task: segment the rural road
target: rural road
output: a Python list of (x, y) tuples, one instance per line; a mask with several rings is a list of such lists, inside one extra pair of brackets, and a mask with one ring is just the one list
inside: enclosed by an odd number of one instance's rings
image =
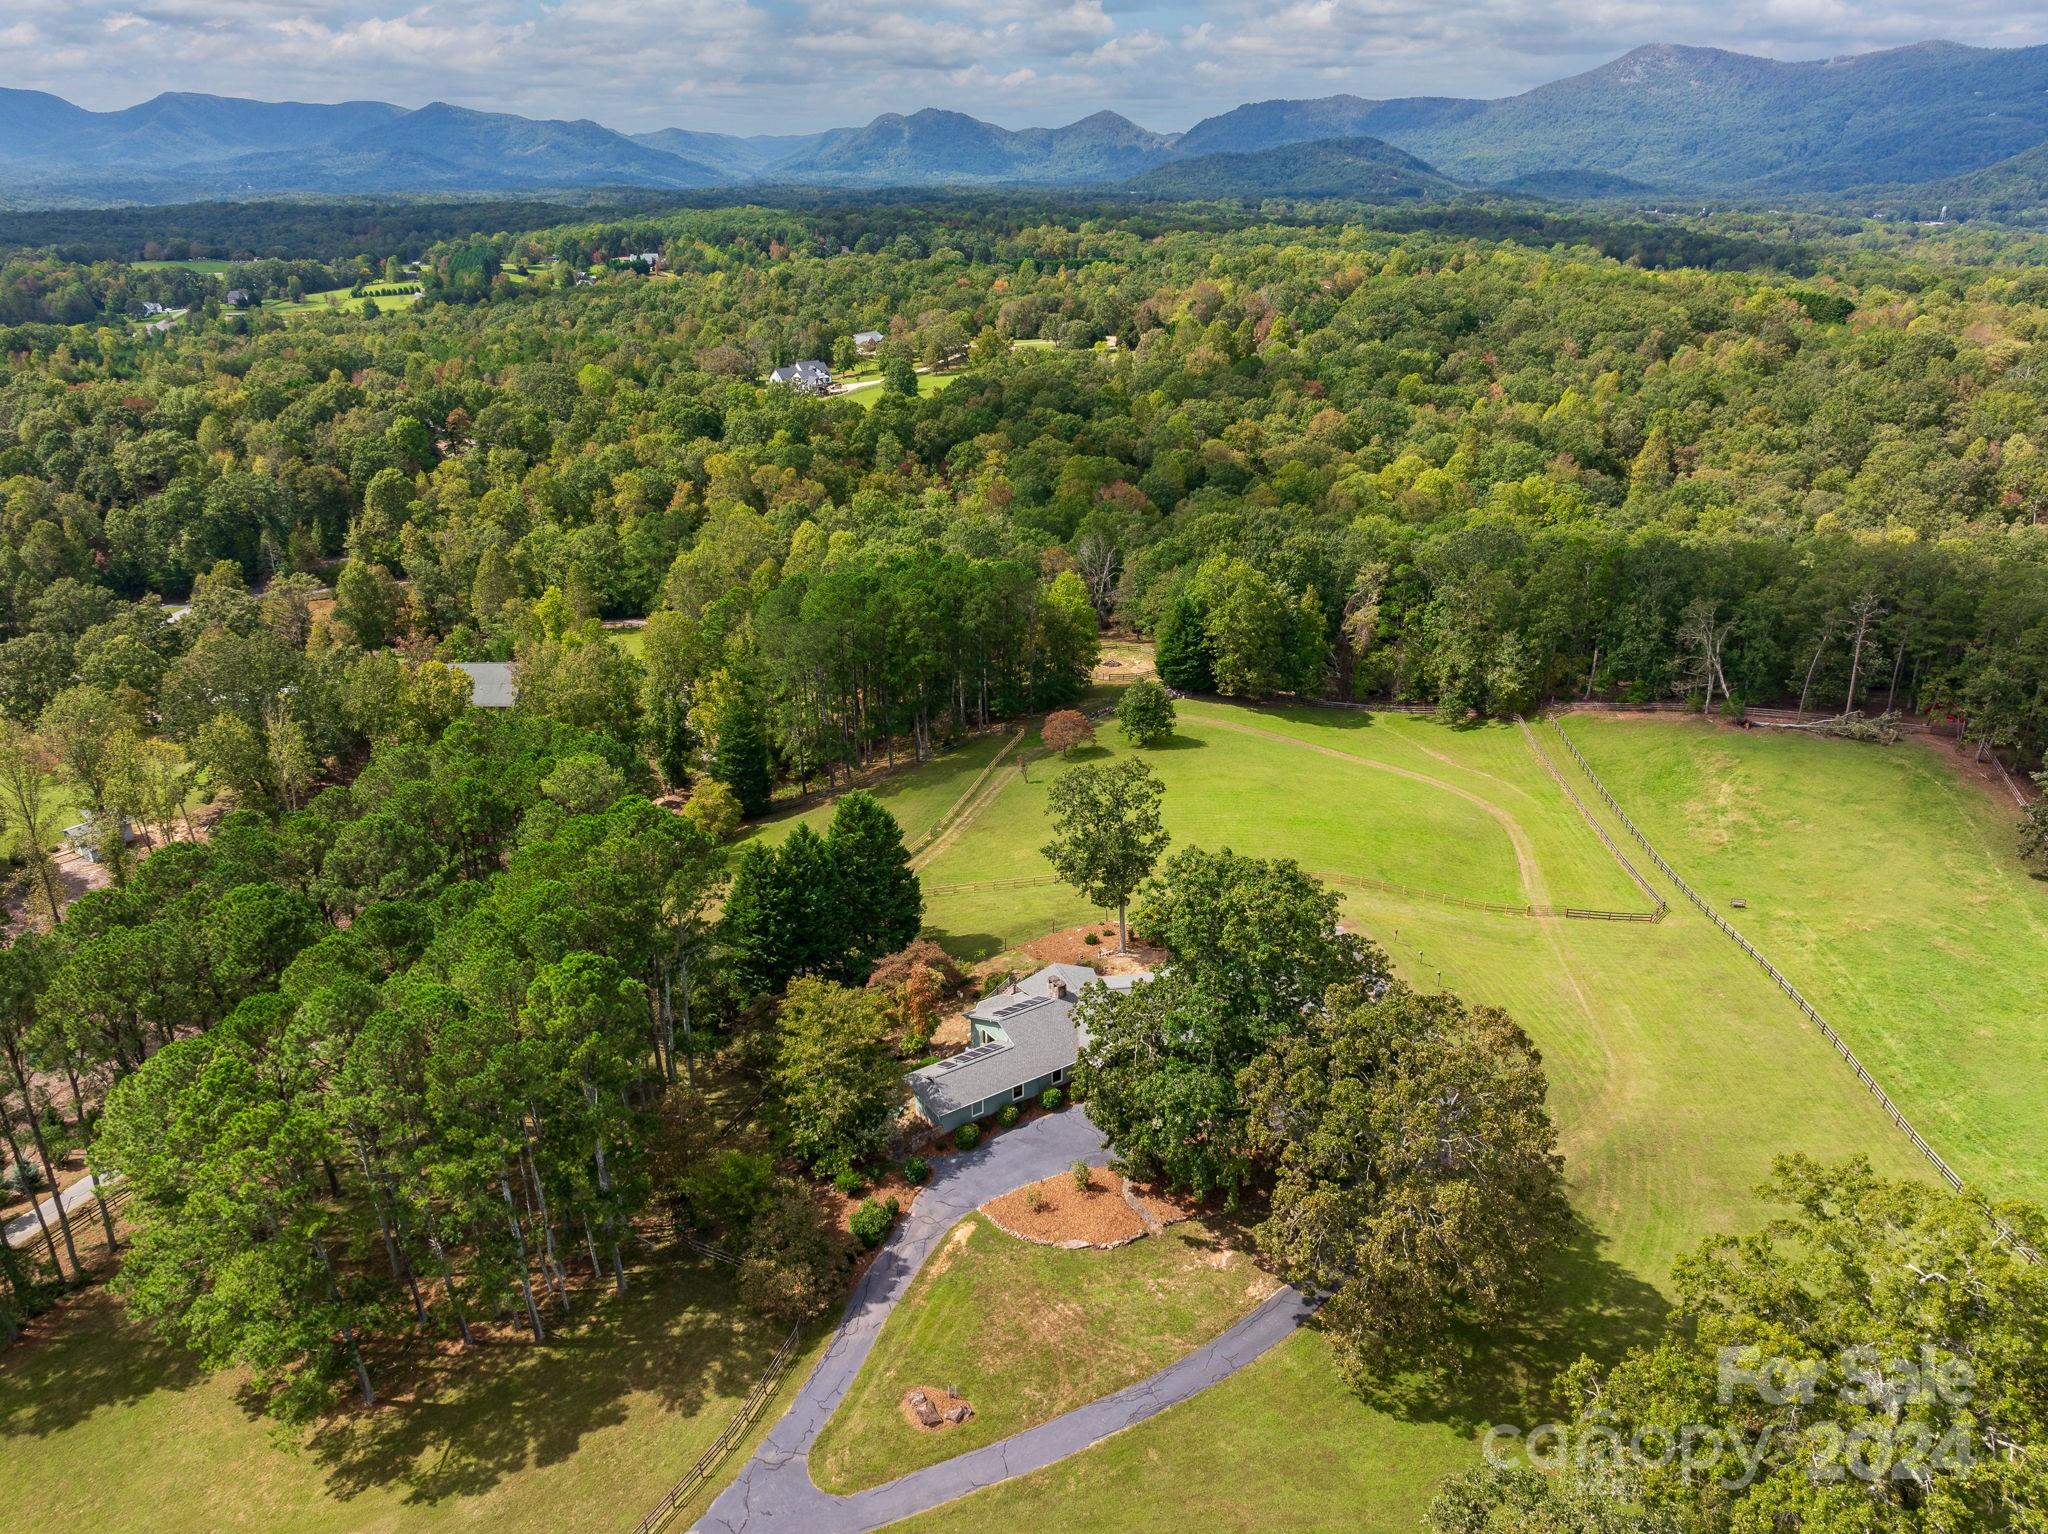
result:
[(1077, 1105), (996, 1136), (980, 1150), (935, 1162), (932, 1180), (855, 1289), (837, 1333), (788, 1410), (694, 1528), (703, 1534), (861, 1534), (1009, 1478), (1044, 1467), (1184, 1400), (1256, 1359), (1291, 1333), (1311, 1308), (1301, 1294), (1284, 1287), (1224, 1333), (1151, 1377), (1010, 1437), (851, 1496), (831, 1496), (813, 1485), (807, 1464), (811, 1446), (843, 1398), (891, 1311), (943, 1235), (972, 1209), (1004, 1193), (1067, 1169), (1077, 1157), (1097, 1165), (1108, 1161), (1106, 1143)]
[[(18, 1216), (10, 1217), (0, 1229), (8, 1246), (24, 1246), (41, 1238), (41, 1230), (33, 1210), (26, 1210)], [(66, 1213), (74, 1212), (91, 1197), (97, 1179), (89, 1174), (71, 1184), (58, 1196)], [(36, 1201), (54, 1231), (56, 1224), (56, 1201), (48, 1196)]]

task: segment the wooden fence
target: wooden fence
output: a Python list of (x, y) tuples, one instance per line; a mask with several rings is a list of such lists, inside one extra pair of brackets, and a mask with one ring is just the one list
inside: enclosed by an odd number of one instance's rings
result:
[[(1834, 1048), (1896, 1126), (1953, 1190), (1966, 1192), (1963, 1179), (1927, 1141), (1858, 1058), (1849, 1045), (1786, 976), (1675, 871), (1613, 797), (1557, 719), (1551, 719), (1555, 731), (1605, 804), (1658, 868), (1685, 897), (1767, 974)], [(1984, 1213), (2001, 1236), (2029, 1262), (2038, 1261), (2038, 1254), (1985, 1205)]]
[(636, 1525), (634, 1534), (651, 1534), (667, 1525), (691, 1497), (695, 1495), (747, 1431), (762, 1408), (777, 1389), (795, 1359), (801, 1336), (801, 1326), (793, 1326), (767, 1367), (724, 1428), (685, 1474)]
[[(790, 1330), (762, 1374), (717, 1437), (636, 1526), (633, 1534), (651, 1534), (667, 1525), (700, 1489), (748, 1430), (792, 1366), (800, 1344), (802, 1327), (796, 1324)], [(711, 1260), (737, 1268), (741, 1259), (678, 1229), (673, 1236), (684, 1247)]]

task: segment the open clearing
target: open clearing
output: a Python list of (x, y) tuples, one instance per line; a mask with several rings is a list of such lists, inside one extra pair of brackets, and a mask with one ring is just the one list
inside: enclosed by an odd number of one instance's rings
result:
[[(345, 1534), (481, 1529), (552, 1534), (560, 1529), (630, 1527), (722, 1429), (782, 1338), (735, 1303), (729, 1274), (699, 1264), (666, 1262), (634, 1270), (628, 1296), (581, 1302), (586, 1318), (551, 1336), (544, 1356), (520, 1342), (487, 1344), (480, 1357), (421, 1361), (411, 1394), (363, 1422), (343, 1417), (294, 1451), (275, 1444), (268, 1423), (242, 1409), (234, 1375), (205, 1379), (185, 1354), (156, 1343), (102, 1293), (70, 1305), (54, 1333), (0, 1355), (0, 1449), (10, 1506), (35, 1508), (42, 1527), (191, 1534), (233, 1529)], [(802, 1356), (754, 1427), (758, 1436), (811, 1364)], [(401, 1384), (396, 1364), (384, 1388)]]
[[(1450, 908), (1424, 899), (1345, 888), (1347, 916), (1386, 947), (1405, 980), (1509, 1008), (1544, 1051), (1580, 1233), (1554, 1275), (1551, 1302), (1525, 1335), (1497, 1339), (1455, 1399), (1402, 1410), (1359, 1402), (1312, 1333), (1299, 1336), (1212, 1392), (1068, 1461), (912, 1522), (932, 1531), (991, 1516), (1087, 1529), (1179, 1529), (1195, 1505), (1209, 1528), (1412, 1530), (1438, 1477), (1475, 1462), (1474, 1436), (1488, 1421), (1543, 1421), (1531, 1387), (1582, 1352), (1605, 1358), (1648, 1336), (1667, 1311), (1671, 1262), (1709, 1233), (1750, 1226), (1760, 1214), (1751, 1192), (1776, 1154), (1797, 1150), (1832, 1158), (1862, 1152), (1888, 1175), (1932, 1175), (1828, 1046), (1726, 938), (1680, 900), (1660, 925), (1542, 920)], [(1959, 1098), (2004, 1102), (2000, 1123), (1983, 1116), (1972, 1170), (1994, 1188), (1994, 1164), (2037, 1168), (2048, 1137), (2037, 1017), (2048, 890), (2019, 874), (2007, 821), (1971, 787), (1945, 781), (1939, 760), (1840, 742), (1711, 733), (1696, 725), (1572, 717), (1572, 734), (1673, 864), (1716, 894), (1747, 893), (1751, 910), (1731, 913), (1856, 1043), (1869, 1067), (1919, 1114), (1911, 1083), (1938, 1062)], [(1310, 868), (1365, 873), (1442, 894), (1640, 908), (1645, 902), (1511, 726), (1449, 728), (1423, 718), (1320, 710), (1253, 710), (1182, 704), (1185, 745), (1148, 755), (1167, 784), (1166, 818), (1177, 840), (1295, 857)], [(1088, 908), (1060, 886), (948, 891), (944, 879), (977, 868), (1029, 871), (1043, 838), (1042, 787), (1018, 787), (982, 813), (952, 859), (927, 870), (928, 916), (950, 944), (972, 953), (1088, 916)], [(1714, 857), (1686, 836), (1710, 781), (1724, 742), (1745, 776), (1711, 802), (1772, 835), (1730, 839)], [(2013, 1007), (2000, 1052), (1969, 1048), (1987, 1012), (1948, 1023), (1924, 999), (1902, 1019), (1889, 1012), (1900, 986), (1917, 996), (1946, 988)], [(1886, 961), (1919, 900), (1945, 899), (1952, 918), (1916, 940), (1944, 956), (1945, 968)], [(1801, 947), (1777, 902), (1793, 895), (1833, 914)], [(1938, 1119), (1924, 1125), (1939, 1148), (1969, 1153), (1969, 1141)], [(1533, 856), (1542, 893), (1518, 887), (1515, 842)], [(1546, 725), (1533, 733), (1593, 804)], [(1821, 947), (1854, 939), (1868, 946), (1823, 964)], [(1299, 827), (1291, 816), (1304, 794), (1323, 805)], [(1239, 775), (1225, 738), (1253, 748)], [(1800, 847), (1808, 821), (1830, 856)], [(1041, 783), (1059, 764), (1039, 760), (1030, 775)], [(1387, 767), (1440, 779), (1432, 789)], [(1920, 872), (1901, 883), (1902, 852)]]
[[(1016, 1240), (976, 1213), (953, 1230), (890, 1316), (846, 1398), (811, 1451), (812, 1478), (823, 1489), (842, 1493), (858, 1490), (995, 1441), (1146, 1377), (1226, 1329), (1274, 1287), (1242, 1252), (1226, 1249), (1214, 1227), (1184, 1224), (1113, 1250), (1061, 1250)], [(976, 1415), (964, 1424), (933, 1431), (912, 1427), (899, 1408), (905, 1393), (918, 1386), (950, 1388), (970, 1402)]]

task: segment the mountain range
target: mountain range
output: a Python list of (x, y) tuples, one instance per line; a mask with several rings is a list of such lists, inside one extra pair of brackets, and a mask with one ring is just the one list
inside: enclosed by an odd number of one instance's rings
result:
[(43, 92), (0, 89), (0, 200), (18, 205), (144, 202), (304, 193), (485, 192), (604, 186), (689, 190), (767, 183), (827, 186), (1085, 186), (1152, 197), (1436, 196), (1479, 187), (1547, 197), (1867, 198), (1871, 205), (1914, 191), (1994, 196), (2005, 209), (2042, 202), (2048, 179), (2048, 48), (1986, 49), (1932, 43), (1826, 61), (1786, 63), (1712, 49), (1653, 44), (1596, 69), (1501, 99), (1333, 97), (1248, 103), (1175, 134), (1152, 132), (1109, 110), (1060, 127), (1011, 130), (963, 114), (929, 109), (816, 133), (746, 137), (678, 128), (628, 135), (587, 120), (539, 120), (436, 103), (414, 110), (369, 100), (322, 105), (169, 93), (125, 110), (95, 113)]

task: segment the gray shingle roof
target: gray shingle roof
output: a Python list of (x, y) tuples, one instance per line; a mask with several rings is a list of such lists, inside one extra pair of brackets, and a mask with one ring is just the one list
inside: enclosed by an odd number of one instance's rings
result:
[(469, 676), (473, 682), (472, 706), (484, 708), (510, 708), (516, 700), (516, 677), (513, 662), (454, 662), (453, 668)]
[(1082, 965), (1051, 965), (986, 998), (966, 1015), (975, 1022), (1000, 1031), (1001, 1037), (907, 1074), (906, 1080), (919, 1107), (931, 1121), (991, 1099), (1008, 1101), (1015, 1087), (1072, 1067), (1085, 1040), (1073, 1019), (1073, 1005), (1085, 985), (1102, 984), (1113, 990), (1127, 990), (1148, 976), (1126, 975), (1104, 978)]

